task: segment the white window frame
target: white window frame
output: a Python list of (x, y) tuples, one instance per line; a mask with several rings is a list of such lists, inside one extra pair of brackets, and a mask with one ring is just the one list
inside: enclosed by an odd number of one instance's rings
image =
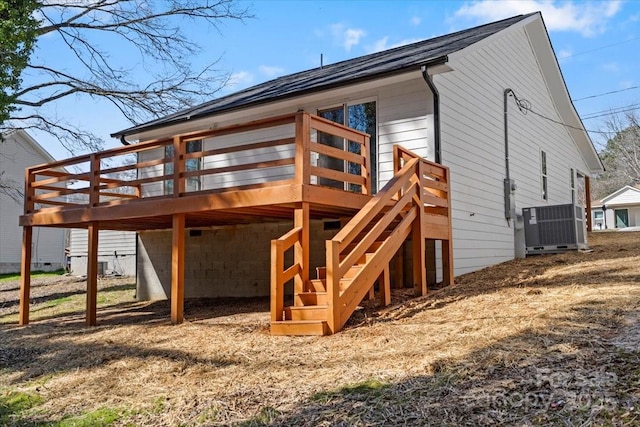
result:
[[(314, 114), (318, 115), (319, 112), (338, 108), (342, 107), (345, 115), (344, 119), (349, 119), (346, 116), (349, 106), (374, 102), (376, 103), (376, 118), (375, 159), (371, 158), (370, 162), (376, 162), (375, 166), (376, 172), (375, 176), (370, 177), (375, 180), (377, 192), (380, 190), (380, 182), (379, 178), (380, 172), (379, 164), (378, 160), (380, 151), (379, 136), (379, 130), (380, 126), (379, 119), (379, 102), (377, 96), (370, 97), (360, 98), (353, 100), (346, 100), (341, 103), (334, 103), (329, 105), (316, 108)], [(371, 151), (371, 146), (368, 150)], [(344, 125), (348, 127), (348, 124)]]

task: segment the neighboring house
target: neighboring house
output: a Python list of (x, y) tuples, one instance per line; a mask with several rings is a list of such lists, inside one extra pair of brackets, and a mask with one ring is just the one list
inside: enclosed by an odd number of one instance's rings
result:
[[(60, 214), (59, 222), (91, 229), (109, 229), (138, 231), (138, 297), (143, 299), (172, 298), (172, 321), (182, 321), (182, 298), (272, 295), (272, 333), (323, 333), (338, 331), (378, 277), (383, 300), (388, 304), (389, 265), (396, 253), (409, 269), (393, 262), (396, 287), (403, 278), (424, 294), (427, 282), (452, 282), (452, 265), (457, 276), (524, 255), (522, 208), (573, 203), (589, 208), (589, 176), (604, 169), (572, 103), (540, 13), (516, 17), (279, 78), (153, 121), (112, 134), (130, 146), (69, 161), (69, 165), (91, 161), (92, 188), (108, 173), (124, 169), (97, 170), (101, 158), (136, 152), (137, 179), (127, 183), (136, 189), (136, 200), (102, 202), (101, 195), (92, 191), (93, 202)], [(47, 215), (28, 211), (21, 223), (26, 226), (47, 226)], [(99, 187), (105, 189), (126, 184), (104, 180)], [(295, 295), (289, 306), (282, 304), (283, 293)], [(294, 290), (283, 290), (290, 279), (294, 280)], [(315, 267), (319, 267), (317, 280), (310, 280)], [(96, 322), (94, 308), (87, 321)]]
[[(113, 230), (100, 230), (99, 235), (98, 260), (99, 265), (98, 270), (100, 275), (136, 276), (136, 233), (132, 232)], [(87, 273), (88, 239), (87, 230), (81, 229), (73, 229), (70, 231), (69, 244), (70, 272), (75, 275), (84, 275)]]
[[(25, 182), (25, 167), (56, 161), (47, 151), (24, 130), (16, 130), (3, 135), (4, 141), (0, 143), (0, 184), (5, 189), (0, 191), (0, 274), (20, 272), (20, 267), (22, 240), (22, 229), (18, 223), (18, 217), (24, 213), (24, 204), (23, 197)], [(34, 231), (32, 247), (32, 261), (31, 268), (35, 270), (53, 271), (64, 267), (64, 255), (66, 230), (59, 228), (38, 228)]]
[(600, 200), (592, 202), (592, 206), (591, 210), (593, 229), (596, 230), (611, 229), (633, 227), (640, 227), (640, 187), (625, 186)]

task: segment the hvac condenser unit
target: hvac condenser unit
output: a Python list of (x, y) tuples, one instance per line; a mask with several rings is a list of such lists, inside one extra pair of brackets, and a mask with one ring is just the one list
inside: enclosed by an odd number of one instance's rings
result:
[(586, 248), (584, 208), (571, 204), (523, 208), (526, 249), (526, 254), (556, 253), (568, 250)]

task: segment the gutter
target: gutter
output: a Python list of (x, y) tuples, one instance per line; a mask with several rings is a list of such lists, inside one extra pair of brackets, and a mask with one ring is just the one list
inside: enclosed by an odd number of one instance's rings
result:
[(439, 93), (431, 77), (428, 73), (428, 67), (434, 65), (438, 65), (446, 63), (449, 57), (445, 56), (423, 65), (421, 68), (422, 76), (432, 93), (433, 97), (434, 130), (434, 148), (435, 162), (439, 164), (442, 162), (441, 155), (441, 137), (440, 114), (440, 98)]

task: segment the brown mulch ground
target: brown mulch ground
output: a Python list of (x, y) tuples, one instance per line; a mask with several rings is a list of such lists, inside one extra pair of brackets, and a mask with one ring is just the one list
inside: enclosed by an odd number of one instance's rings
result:
[(303, 426), (364, 425), (640, 425), (640, 232), (597, 233), (590, 236), (591, 253), (575, 252), (516, 260), (457, 278), (455, 286), (381, 310), (371, 306), (357, 312), (343, 332), (331, 337), (273, 337), (268, 334), (268, 303), (265, 299), (189, 301), (185, 310), (187, 322), (171, 327), (167, 302), (135, 303), (129, 279), (100, 280), (99, 327), (84, 328), (82, 306), (86, 282), (73, 278), (56, 278), (34, 283), (32, 313), (36, 321), (26, 328), (14, 325), (17, 308), (17, 282), (0, 283), (0, 393), (24, 392), (41, 397), (41, 402), (9, 419), (17, 425), (55, 422), (108, 407), (120, 412), (113, 425), (299, 425)]

